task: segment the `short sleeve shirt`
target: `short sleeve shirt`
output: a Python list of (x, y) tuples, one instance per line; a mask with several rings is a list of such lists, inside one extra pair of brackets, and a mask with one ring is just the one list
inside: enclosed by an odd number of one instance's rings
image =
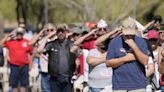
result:
[(28, 45), (28, 40), (24, 39), (20, 40), (12, 40), (4, 43), (4, 46), (9, 50), (10, 64), (21, 66), (26, 65), (24, 64), (29, 64), (29, 58), (28, 54), (33, 52), (33, 48), (32, 47)]
[[(113, 70), (112, 85), (114, 90), (132, 90), (146, 88), (147, 80), (146, 81), (145, 70), (145, 66), (141, 64), (138, 60), (136, 60), (129, 62), (125, 63), (122, 65), (116, 68), (113, 68)], [(127, 44), (123, 41), (122, 36), (118, 36), (112, 40), (111, 41), (108, 46), (107, 56), (106, 58), (107, 60), (119, 58), (125, 56), (127, 52), (124, 50), (128, 48)], [(146, 55), (148, 54), (148, 50), (147, 45), (144, 39), (141, 38), (137, 36), (134, 37), (135, 42), (140, 50)]]
[[(58, 71), (58, 74), (63, 75), (67, 75), (68, 73), (69, 66), (68, 63), (69, 60), (68, 59), (67, 53), (70, 53), (70, 49), (66, 49), (66, 44), (70, 41), (66, 40), (65, 41), (61, 43), (60, 44), (58, 40), (53, 40), (55, 41), (48, 42), (45, 47), (44, 54), (48, 53), (48, 71), (51, 72), (56, 70), (57, 71)], [(60, 45), (58, 49), (55, 45), (56, 44)], [(60, 61), (58, 62), (55, 61)], [(57, 68), (58, 66), (58, 69)]]
[[(94, 88), (106, 88), (104, 87), (112, 85), (112, 68), (108, 68), (105, 63), (106, 62), (102, 63), (93, 67), (91, 66), (89, 66), (89, 74), (88, 85)], [(87, 56), (91, 56), (97, 58), (101, 58), (101, 53), (102, 52), (98, 51), (98, 49), (92, 49), (89, 51), (89, 55)], [(96, 60), (95, 62), (97, 62)]]

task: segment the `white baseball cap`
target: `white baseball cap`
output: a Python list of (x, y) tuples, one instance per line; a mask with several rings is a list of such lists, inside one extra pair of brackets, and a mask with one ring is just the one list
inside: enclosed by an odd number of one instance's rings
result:
[(97, 27), (100, 28), (104, 28), (108, 26), (105, 20), (102, 19), (98, 22)]

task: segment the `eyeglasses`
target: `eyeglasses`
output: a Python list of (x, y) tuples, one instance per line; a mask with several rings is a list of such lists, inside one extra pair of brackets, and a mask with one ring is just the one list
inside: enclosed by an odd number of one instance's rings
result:
[(108, 29), (104, 28), (99, 28), (99, 31), (103, 30), (106, 31)]
[(73, 35), (71, 36), (75, 37), (80, 35), (81, 34), (73, 33)]
[(47, 29), (47, 32), (51, 31), (51, 32), (55, 29)]

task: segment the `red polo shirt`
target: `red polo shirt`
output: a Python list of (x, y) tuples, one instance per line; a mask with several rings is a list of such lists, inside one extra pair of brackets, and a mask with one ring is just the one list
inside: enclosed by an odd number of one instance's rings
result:
[(9, 50), (10, 64), (21, 66), (26, 65), (24, 64), (29, 64), (29, 55), (27, 54), (32, 53), (33, 49), (33, 48), (28, 45), (28, 40), (24, 39), (20, 40), (11, 40), (7, 42), (5, 42), (4, 46)]
[(90, 50), (94, 48), (95, 48), (95, 44), (94, 46), (96, 39), (90, 39), (92, 40), (87, 40), (83, 42), (82, 47), (84, 49)]

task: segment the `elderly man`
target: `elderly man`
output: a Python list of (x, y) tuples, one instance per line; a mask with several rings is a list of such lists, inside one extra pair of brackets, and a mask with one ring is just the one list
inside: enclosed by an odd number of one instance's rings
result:
[(113, 87), (114, 92), (146, 92), (145, 88), (146, 88), (147, 83), (145, 73), (145, 66), (148, 62), (148, 58), (147, 54), (148, 50), (147, 45), (144, 39), (135, 35), (136, 33), (136, 27), (135, 22), (129, 19), (125, 19), (127, 20), (123, 21), (123, 35), (121, 36), (119, 36), (113, 39), (112, 40), (109, 44), (107, 54), (106, 60), (107, 58), (106, 64), (108, 67), (112, 67), (113, 69), (112, 85)]
[[(48, 61), (47, 54), (45, 55), (42, 53), (34, 53), (35, 57), (38, 57), (40, 62), (39, 63), (40, 67), (41, 81), (41, 90), (44, 92), (50, 92), (50, 82), (49, 84), (50, 80), (50, 75), (48, 73)], [(38, 47), (37, 45), (38, 45), (45, 39), (41, 39), (43, 38), (49, 34), (54, 31), (56, 31), (56, 27), (51, 23), (49, 23), (44, 26), (44, 27), (39, 33), (35, 34), (33, 38), (29, 41), (29, 45)], [(52, 38), (50, 38), (46, 41), (48, 42), (52, 41), (57, 38), (54, 37)]]

